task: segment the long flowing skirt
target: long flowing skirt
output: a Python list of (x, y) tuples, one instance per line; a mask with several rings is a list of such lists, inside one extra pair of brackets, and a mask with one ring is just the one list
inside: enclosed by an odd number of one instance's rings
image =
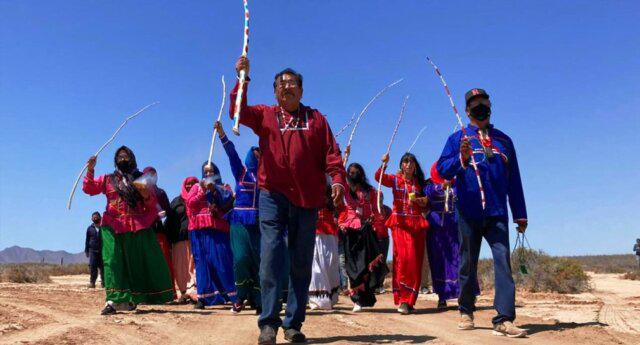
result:
[(110, 226), (101, 226), (101, 233), (103, 245), (102, 256), (103, 254), (106, 300), (116, 303), (137, 303), (159, 304), (170, 302), (174, 295), (171, 278), (167, 264), (157, 240), (153, 229), (146, 229), (134, 232), (115, 234)]
[(312, 275), (309, 290), (309, 303), (312, 308), (330, 310), (338, 302), (340, 282), (340, 275), (338, 247), (338, 237), (334, 235), (324, 234), (316, 234), (316, 238), (312, 268)]
[(383, 284), (384, 280), (384, 276), (388, 273), (388, 269), (376, 235), (370, 224), (366, 223), (359, 229), (348, 229), (343, 235), (343, 239), (342, 244), (344, 248), (346, 270), (350, 285), (349, 294), (353, 302), (358, 304), (363, 307), (369, 307), (376, 304), (375, 290), (380, 288)]
[(415, 305), (418, 295), (420, 287), (422, 275), (422, 266), (424, 257), (426, 236), (426, 232), (422, 230), (418, 231), (410, 231), (397, 227), (392, 228), (393, 250), (393, 271), (392, 282), (394, 298), (394, 303), (398, 305), (406, 302), (411, 308)]
[(172, 259), (174, 270), (175, 284), (180, 293), (180, 298), (185, 299), (197, 300), (195, 265), (191, 250), (190, 240), (183, 240), (173, 244), (172, 249)]
[(233, 258), (230, 243), (230, 237), (229, 233), (218, 231), (211, 229), (198, 229), (189, 232), (192, 251), (196, 267), (196, 273), (198, 300), (201, 300), (206, 306), (210, 305), (223, 304), (229, 302), (236, 302), (236, 293), (233, 274)]
[(235, 280), (235, 286), (237, 290), (237, 298), (240, 303), (247, 301), (251, 305), (257, 307), (261, 307), (260, 281), (259, 277), (260, 259), (260, 230), (258, 225), (251, 225), (233, 224), (231, 227), (231, 243), (233, 255), (233, 269)]
[[(172, 261), (171, 246), (165, 234), (160, 232), (156, 232), (156, 238), (160, 247), (164, 257), (169, 269), (171, 279), (172, 283), (175, 279), (174, 270)], [(174, 300), (177, 296), (174, 285)]]

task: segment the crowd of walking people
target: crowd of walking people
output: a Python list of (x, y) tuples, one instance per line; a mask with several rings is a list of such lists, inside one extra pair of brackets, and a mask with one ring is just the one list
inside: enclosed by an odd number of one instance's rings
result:
[[(475, 300), (478, 293), (477, 265), (483, 236), (489, 243), (495, 264), (495, 306), (497, 313), (493, 320), (493, 334), (515, 337), (526, 336), (526, 331), (515, 326), (515, 287), (510, 267), (507, 203), (520, 233), (526, 231), (527, 217), (517, 158), (512, 140), (490, 123), (491, 105), (487, 91), (472, 88), (466, 95), (466, 111), (471, 123), (466, 128), (467, 137), (460, 130), (449, 136), (441, 156), (427, 165), (430, 169), (427, 176), (417, 156), (407, 151), (395, 162), (398, 170), (387, 174), (382, 166), (393, 162), (386, 153), (372, 179), (392, 192), (391, 208), (382, 204), (361, 163), (344, 166), (342, 153), (323, 113), (300, 102), (303, 92), (303, 76), (290, 68), (275, 75), (273, 86), (277, 105), (249, 105), (247, 101), (248, 78), (239, 104), (240, 123), (255, 132), (259, 143), (248, 150), (243, 161), (219, 121), (214, 125), (226, 153), (235, 185), (224, 183), (218, 167), (207, 160), (201, 167), (201, 177), (185, 177), (180, 194), (171, 201), (158, 185), (158, 174), (152, 166), (139, 170), (133, 150), (123, 145), (115, 151), (114, 172), (95, 176), (96, 157), (90, 157), (82, 191), (90, 195), (104, 194), (108, 198), (105, 212), (93, 216), (93, 225), (88, 229), (87, 252), (92, 262), (103, 266), (106, 297), (103, 316), (134, 309), (140, 304), (179, 303), (193, 302), (198, 310), (213, 305), (228, 305), (231, 313), (239, 313), (250, 307), (258, 316), (259, 344), (274, 344), (279, 329), (283, 328), (286, 341), (303, 343), (307, 337), (301, 332), (307, 308), (332, 310), (341, 293), (350, 298), (353, 312), (375, 311), (376, 297), (387, 275), (391, 274), (393, 301), (402, 315), (414, 312), (421, 286), (423, 259), (428, 256), (433, 288), (439, 299), (437, 308), (447, 308), (447, 301), (458, 298), (461, 331), (474, 329)], [(241, 56), (235, 70), (249, 76), (249, 60)], [(231, 93), (230, 116), (235, 112), (238, 83)], [(390, 232), (392, 269), (386, 264)], [(101, 256), (93, 254), (95, 246), (101, 246)], [(285, 318), (279, 317), (284, 305)], [(92, 285), (97, 279), (92, 270)]]

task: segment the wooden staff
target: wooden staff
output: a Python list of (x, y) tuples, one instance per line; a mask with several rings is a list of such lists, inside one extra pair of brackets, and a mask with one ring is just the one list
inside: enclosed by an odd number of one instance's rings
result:
[[(399, 116), (387, 148), (385, 155), (389, 155), (391, 147), (395, 138), (400, 124), (403, 118), (407, 102), (409, 98), (408, 94), (404, 99)], [(381, 173), (379, 177), (378, 183), (377, 194), (377, 204), (378, 210), (381, 214), (381, 185), (382, 179), (386, 169), (387, 163), (385, 162), (382, 167)]]
[[(218, 116), (216, 122), (220, 122), (222, 114), (225, 103), (226, 95), (226, 85), (225, 80), (223, 75), (221, 79), (223, 92), (222, 93), (222, 99), (220, 108)], [(211, 166), (215, 142), (215, 138), (217, 133), (217, 129), (218, 128), (214, 127), (211, 143), (208, 161), (208, 166)]]
[[(109, 140), (102, 145), (97, 151), (94, 156), (98, 156), (115, 138), (122, 128), (126, 125), (128, 121), (134, 118), (149, 108), (159, 103), (160, 102), (154, 102), (142, 108), (132, 115), (126, 118), (123, 123), (119, 126)], [(85, 164), (80, 172), (77, 177), (74, 183), (70, 194), (68, 200), (67, 207), (70, 211), (73, 198), (78, 184), (80, 179), (89, 165)]]

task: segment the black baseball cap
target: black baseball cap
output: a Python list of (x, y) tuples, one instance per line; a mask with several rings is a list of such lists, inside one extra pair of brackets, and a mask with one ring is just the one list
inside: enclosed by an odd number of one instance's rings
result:
[(467, 105), (471, 99), (477, 97), (483, 97), (487, 99), (489, 99), (490, 98), (487, 92), (483, 89), (478, 88), (474, 88), (466, 92), (465, 97), (465, 101)]

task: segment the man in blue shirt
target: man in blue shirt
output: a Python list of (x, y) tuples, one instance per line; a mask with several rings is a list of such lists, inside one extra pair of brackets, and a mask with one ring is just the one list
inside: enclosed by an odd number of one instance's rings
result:
[[(460, 265), (459, 280), (461, 291), (458, 302), (461, 318), (458, 328), (464, 330), (474, 329), (475, 294), (474, 283), (477, 278), (477, 266), (483, 236), (490, 245), (494, 261), (495, 281), (495, 291), (494, 306), (498, 314), (493, 319), (493, 334), (511, 337), (526, 337), (526, 331), (517, 327), (513, 323), (515, 316), (515, 284), (511, 274), (507, 202), (519, 232), (524, 233), (528, 224), (525, 201), (515, 149), (510, 138), (490, 124), (491, 108), (489, 97), (485, 90), (475, 88), (465, 93), (466, 111), (471, 123), (466, 128), (467, 139), (460, 130), (449, 137), (437, 165), (437, 169), (441, 176), (448, 180), (455, 178), (458, 192), (458, 197), (456, 205), (460, 243)], [(473, 154), (485, 193), (486, 205), (483, 209), (480, 189), (471, 160)]]
[(102, 287), (104, 287), (102, 251), (102, 242), (100, 230), (101, 216), (99, 212), (94, 212), (92, 215), (92, 224), (87, 229), (85, 243), (85, 254), (88, 259), (89, 257), (90, 275), (90, 282), (88, 287), (95, 288), (95, 285), (99, 271)]

